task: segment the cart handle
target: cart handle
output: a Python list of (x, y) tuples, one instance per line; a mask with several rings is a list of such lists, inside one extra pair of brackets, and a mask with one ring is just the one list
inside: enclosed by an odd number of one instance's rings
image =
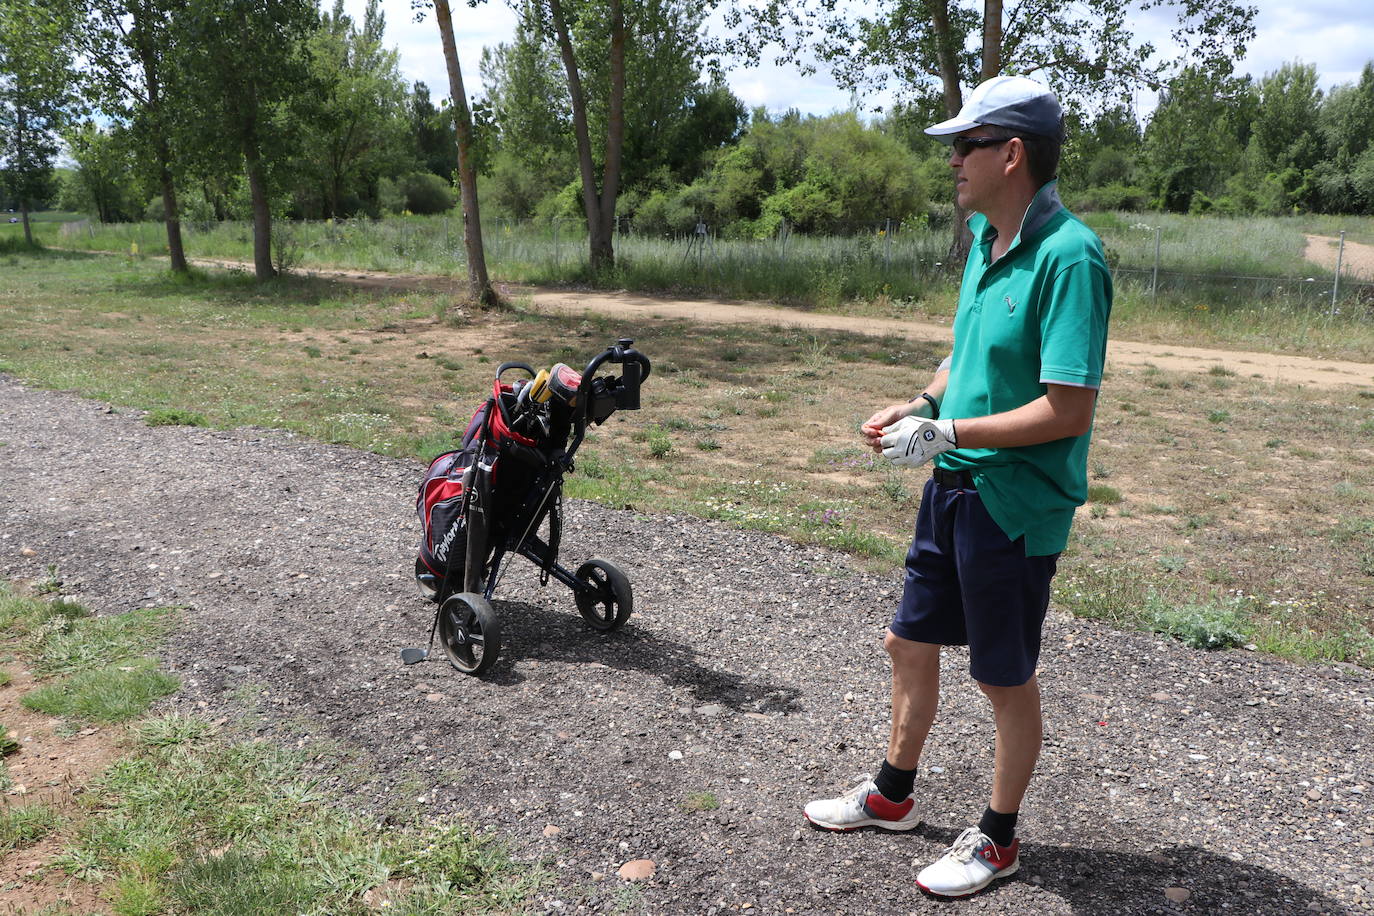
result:
[(509, 361), (501, 363), (496, 372), (496, 380), (499, 382), (503, 374), (507, 371), (513, 369), (519, 369), (523, 370), (533, 378), (538, 374), (529, 364), (519, 361)]

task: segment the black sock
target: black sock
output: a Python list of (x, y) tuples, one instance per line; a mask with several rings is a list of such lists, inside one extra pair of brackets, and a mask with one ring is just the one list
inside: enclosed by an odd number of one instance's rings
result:
[(916, 769), (904, 770), (895, 767), (885, 759), (874, 781), (877, 789), (888, 801), (903, 802), (913, 791)]
[(1015, 828), (1019, 812), (1005, 813), (1000, 813), (988, 806), (979, 822), (979, 830), (996, 844), (1003, 847), (1010, 846), (1015, 836)]

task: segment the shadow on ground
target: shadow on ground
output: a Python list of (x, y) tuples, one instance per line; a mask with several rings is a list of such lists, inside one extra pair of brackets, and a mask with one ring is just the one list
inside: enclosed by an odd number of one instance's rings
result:
[[(512, 686), (525, 680), (517, 669), (521, 661), (533, 660), (568, 663), (598, 663), (614, 669), (639, 671), (658, 678), (671, 688), (689, 688), (696, 704), (718, 704), (739, 712), (796, 712), (801, 691), (795, 686), (750, 678), (731, 670), (719, 670), (709, 665), (710, 659), (689, 646), (664, 639), (636, 626), (633, 618), (617, 631), (602, 633), (591, 630), (574, 610), (552, 609), (522, 602), (497, 600), (494, 604), (502, 626), (504, 647), (500, 656), (485, 678), (499, 686)], [(446, 665), (441, 649), (435, 648), (433, 660)]]
[[(1245, 912), (1262, 903), (1267, 913), (1279, 906), (1284, 913), (1355, 916), (1355, 910), (1286, 876), (1254, 864), (1241, 862), (1189, 845), (1170, 845), (1148, 854), (1073, 846), (1052, 846), (1028, 842), (1022, 845), (1022, 870), (1008, 882), (1043, 881), (1043, 892), (1071, 904), (1074, 913), (1091, 916), (1190, 916), (1201, 913)], [(939, 844), (952, 844), (958, 830), (922, 824), (914, 833)], [(1167, 888), (1180, 888), (1189, 892), (1186, 900), (1174, 902), (1163, 893)], [(983, 894), (994, 897), (1000, 890), (995, 886)]]

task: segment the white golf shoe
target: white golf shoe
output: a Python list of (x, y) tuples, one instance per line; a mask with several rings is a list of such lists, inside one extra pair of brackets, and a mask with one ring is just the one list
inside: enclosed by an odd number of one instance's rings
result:
[(832, 831), (846, 831), (868, 826), (873, 826), (890, 830), (910, 830), (920, 825), (920, 818), (915, 810), (914, 792), (901, 802), (892, 802), (880, 793), (872, 780), (867, 779), (850, 792), (838, 798), (814, 800), (805, 805), (804, 816), (815, 826)]
[(1013, 839), (1011, 846), (1003, 847), (996, 844), (975, 826), (964, 831), (938, 860), (921, 871), (916, 880), (921, 889), (932, 894), (947, 897), (962, 897), (977, 893), (995, 880), (1013, 875), (1019, 869), (1019, 839)]

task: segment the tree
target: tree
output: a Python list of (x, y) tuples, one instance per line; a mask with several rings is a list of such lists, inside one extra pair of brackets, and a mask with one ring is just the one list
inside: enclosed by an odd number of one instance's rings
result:
[(171, 17), (178, 7), (169, 0), (77, 0), (82, 25), (77, 31), (78, 46), (88, 63), (92, 100), (111, 117), (125, 122), (144, 154), (140, 156), (161, 196), (171, 270), (185, 273), (188, 269), (181, 233), (176, 181), (179, 168), (172, 146), (175, 87), (174, 69), (171, 65), (172, 42)]
[(271, 239), (272, 197), (286, 183), (287, 173), (303, 133), (300, 125), (310, 117), (309, 98), (320, 95), (311, 78), (305, 41), (318, 25), (318, 15), (310, 0), (189, 0), (172, 22), (178, 37), (176, 63), (187, 105), (177, 114), (183, 140), (212, 174), (241, 168), (249, 187), (253, 220), (255, 275), (261, 280), (274, 276)]
[(1319, 126), (1326, 153), (1325, 158), (1315, 166), (1313, 178), (1318, 190), (1320, 205), (1328, 212), (1374, 212), (1374, 182), (1363, 180), (1374, 174), (1374, 152), (1370, 151), (1374, 138), (1374, 62), (1365, 66), (1357, 83), (1336, 87), (1328, 95), (1320, 111)]
[(456, 49), (450, 6), (447, 0), (432, 0), (441, 37), (450, 85), (450, 95), (457, 143), (460, 191), (462, 201), (470, 294), (481, 307), (488, 307), (496, 303), (497, 298), (492, 288), (486, 268), (477, 189), (476, 171), (473, 160), (473, 124)]
[(407, 105), (407, 114), (413, 152), (418, 165), (427, 171), (450, 180), (457, 170), (457, 148), (452, 117), (436, 108), (431, 99), (429, 88), (423, 81), (417, 81), (413, 86)]
[(307, 126), (305, 169), (322, 189), (324, 215), (331, 217), (345, 216), (357, 208), (357, 200), (346, 200), (347, 189), (360, 185), (371, 186), (374, 199), (376, 178), (400, 157), (405, 128), (406, 88), (399, 71), (397, 51), (382, 47), (385, 22), (376, 0), (368, 0), (361, 30), (343, 11), (343, 0), (335, 0), (332, 12), (322, 18), (321, 25), (307, 41), (315, 84), (321, 88), (315, 115)]
[(66, 147), (77, 167), (70, 175), (70, 187), (66, 189), (64, 208), (92, 211), (102, 223), (140, 219), (146, 199), (134, 174), (134, 158), (131, 154), (128, 132), (102, 129), (94, 122), (89, 120), (65, 132)]
[(1312, 170), (1323, 155), (1319, 124), (1322, 95), (1315, 66), (1286, 62), (1279, 70), (1266, 75), (1258, 84), (1258, 102), (1251, 128), (1249, 150), (1251, 180), (1268, 178), (1282, 188), (1283, 197), (1273, 209), (1286, 210), (1295, 205), (1311, 206), (1317, 197)]
[(1222, 77), (1191, 67), (1169, 82), (1145, 131), (1142, 164), (1157, 207), (1183, 212), (1205, 208), (1207, 199), (1223, 191), (1227, 178), (1242, 171), (1243, 156), (1257, 99), (1248, 78)]
[[(621, 192), (638, 188), (644, 194), (694, 180), (707, 166), (707, 153), (737, 138), (746, 110), (714, 71), (710, 81), (699, 76), (714, 51), (702, 28), (711, 0), (638, 0), (630, 3), (524, 0), (515, 40), (484, 57), (483, 74), (502, 143), (493, 163), (500, 198), (528, 213), (536, 201), (561, 195), (568, 173), (576, 174), (581, 212), (588, 223), (592, 262), (598, 270), (614, 263), (613, 236)], [(526, 168), (516, 170), (507, 158), (516, 157)]]
[(32, 203), (49, 195), (53, 163), (58, 151), (58, 133), (66, 122), (76, 101), (71, 89), (74, 84), (70, 46), (70, 20), (65, 7), (36, 0), (0, 0), (0, 179), (18, 204), (27, 244), (34, 244), (29, 216)]
[[(1129, 88), (1140, 85), (1159, 87), (1184, 64), (1212, 72), (1228, 69), (1253, 35), (1254, 9), (1237, 0), (1087, 0), (1069, 5), (1055, 0), (1021, 0), (1005, 12), (1003, 0), (878, 0), (876, 14), (851, 16), (852, 7), (827, 0), (756, 0), (728, 11), (725, 22), (738, 34), (731, 46), (749, 62), (757, 62), (765, 47), (778, 47), (785, 58), (800, 62), (804, 51), (813, 51), (832, 66), (840, 83), (860, 93), (894, 85), (899, 97), (906, 100), (939, 98), (945, 118), (955, 116), (963, 104), (963, 88), (1007, 71), (1044, 79), (1066, 99), (1090, 106), (1121, 99)], [(1176, 61), (1157, 60), (1154, 46), (1134, 38), (1127, 25), (1131, 13), (1169, 7), (1178, 19), (1172, 38), (1182, 48)], [(963, 219), (957, 219), (951, 255), (963, 258), (970, 241)]]

